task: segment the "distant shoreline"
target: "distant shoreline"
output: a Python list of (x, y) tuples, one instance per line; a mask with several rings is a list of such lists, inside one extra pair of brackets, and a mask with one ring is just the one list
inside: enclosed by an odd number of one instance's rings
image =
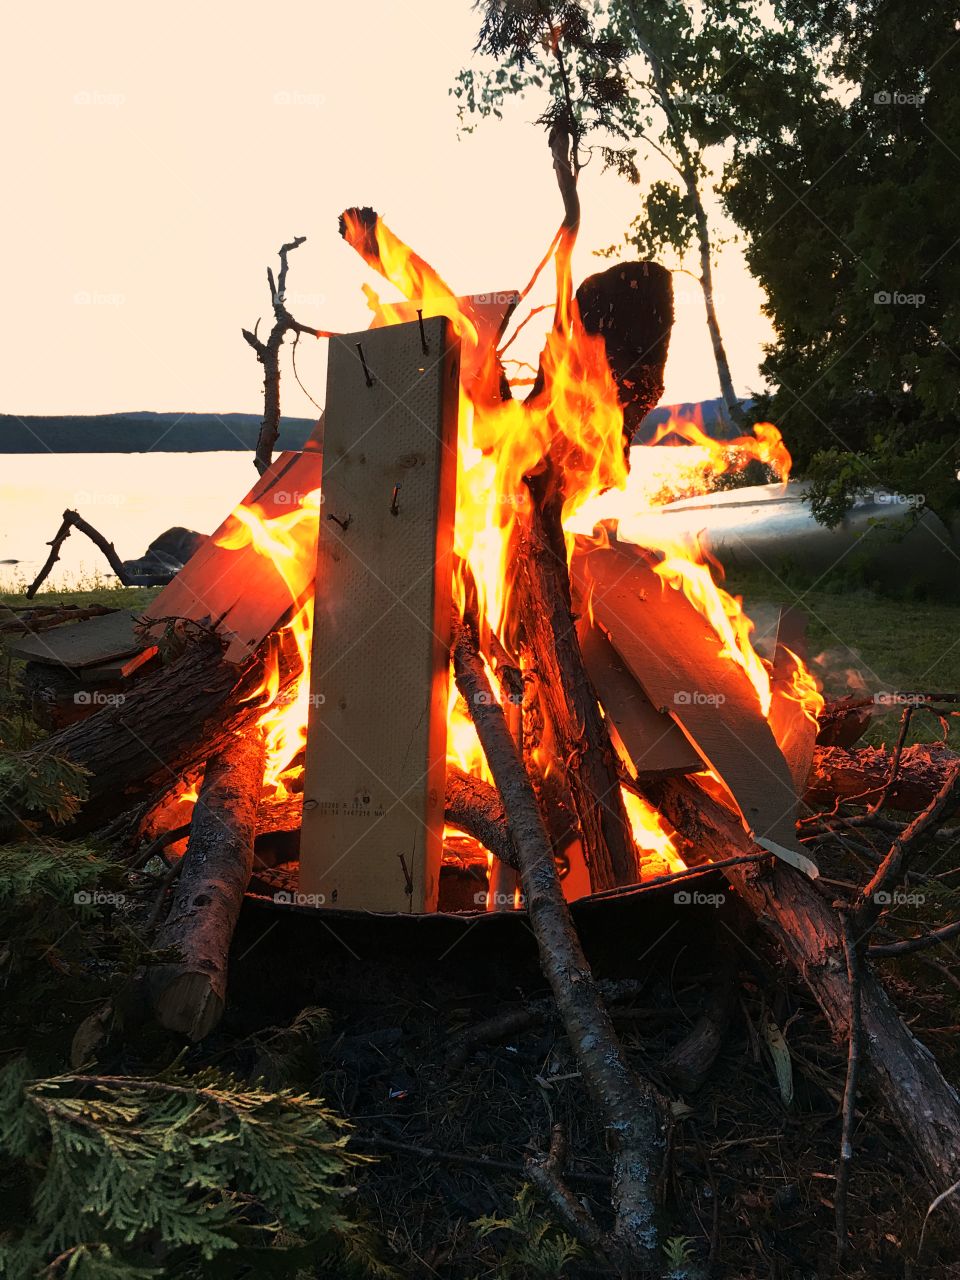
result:
[[(229, 413), (189, 413), (141, 411), (94, 415), (22, 415), (0, 414), (0, 454), (63, 454), (175, 452), (249, 452), (255, 448), (261, 422), (261, 414)], [(706, 433), (720, 439), (737, 434), (724, 419), (719, 399), (656, 408), (646, 417), (634, 442), (641, 443), (674, 412), (685, 419), (699, 415)], [(315, 426), (315, 419), (287, 417), (282, 419), (278, 448), (301, 450)]]
[[(0, 415), (0, 454), (58, 454), (252, 451), (255, 447), (261, 423), (261, 414), (169, 413), (133, 412), (98, 415)], [(315, 425), (315, 419), (283, 418), (278, 445), (281, 449), (302, 449)]]

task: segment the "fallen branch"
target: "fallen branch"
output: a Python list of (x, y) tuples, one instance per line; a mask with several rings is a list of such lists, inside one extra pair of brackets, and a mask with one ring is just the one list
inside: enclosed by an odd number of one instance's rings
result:
[(858, 952), (851, 915), (846, 909), (841, 908), (838, 913), (850, 996), (847, 1067), (842, 1105), (842, 1126), (840, 1152), (836, 1178), (835, 1204), (836, 1239), (838, 1262), (847, 1257), (851, 1249), (846, 1218), (846, 1201), (853, 1155), (853, 1133), (855, 1122), (862, 1038), (861, 1002)]
[(897, 883), (907, 854), (920, 837), (942, 816), (948, 817), (960, 791), (960, 761), (954, 761), (951, 766), (939, 790), (923, 811), (892, 843), (886, 856), (871, 879), (863, 888), (853, 909), (854, 922), (860, 934), (867, 934), (878, 917), (886, 898), (885, 886)]
[(103, 552), (112, 570), (123, 586), (129, 585), (129, 579), (113, 544), (109, 541), (75, 511), (68, 509), (63, 513), (62, 525), (48, 545), (51, 549), (46, 561), (36, 577), (27, 589), (25, 595), (31, 600), (59, 558), (61, 547), (73, 528), (84, 534)]
[(615, 1220), (612, 1236), (606, 1238), (606, 1248), (625, 1265), (652, 1265), (657, 1253), (656, 1198), (657, 1172), (664, 1144), (665, 1102), (650, 1084), (637, 1078), (627, 1063), (574, 928), (558, 877), (554, 857), (533, 789), (508, 728), (501, 708), (493, 697), (474, 635), (466, 625), (460, 627), (454, 650), (454, 669), (458, 687), (474, 720), (483, 750), (510, 819), (530, 923), (538, 942), (542, 968), (560, 1010), (570, 1043), (585, 1080), (601, 1111), (614, 1164), (613, 1193)]
[(880, 958), (908, 954), (926, 949), (946, 942), (960, 935), (960, 920), (913, 938), (891, 943), (873, 944), (867, 948), (867, 955), (871, 958)]

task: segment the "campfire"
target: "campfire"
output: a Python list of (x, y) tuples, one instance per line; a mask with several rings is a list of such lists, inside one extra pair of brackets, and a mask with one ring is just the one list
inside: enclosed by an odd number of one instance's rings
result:
[[(162, 854), (171, 900), (155, 942), (169, 956), (149, 969), (151, 1005), (164, 1027), (198, 1041), (215, 1027), (226, 1006), (228, 952), (245, 894), (278, 913), (527, 914), (554, 999), (606, 1127), (614, 1162), (615, 1227), (603, 1247), (647, 1256), (667, 1105), (657, 1089), (628, 1068), (567, 908), (573, 901), (675, 891), (678, 904), (723, 875), (808, 982), (836, 1035), (847, 1036), (855, 1018), (892, 1112), (935, 1188), (950, 1183), (960, 1125), (953, 1093), (870, 972), (856, 973), (850, 931), (875, 924), (879, 891), (899, 874), (907, 846), (955, 805), (960, 768), (934, 748), (852, 751), (866, 721), (861, 704), (827, 706), (804, 659), (803, 617), (785, 608), (765, 646), (755, 645), (753, 623), (696, 537), (678, 542), (662, 532), (657, 506), (708, 491), (720, 476), (758, 462), (785, 483), (791, 456), (773, 424), (720, 444), (693, 423), (670, 420), (647, 446), (629, 446), (642, 419), (660, 398), (672, 320), (671, 274), (654, 263), (619, 264), (572, 287), (575, 222), (568, 217), (524, 290), (460, 297), (370, 209), (347, 210), (341, 235), (404, 299), (386, 303), (367, 285), (371, 328), (330, 337), (326, 411), (304, 451), (265, 457), (259, 481), (140, 618), (110, 613), (49, 631), (42, 620), (16, 653), (63, 669), (50, 705), (73, 698), (68, 722), (40, 748), (84, 767), (88, 794), (71, 830), (96, 831), (140, 865)], [(855, 902), (836, 910), (797, 828), (823, 822), (844, 798), (920, 811)], [(538, 366), (526, 368), (507, 353), (539, 308), (523, 306), (545, 270), (556, 272), (555, 307)], [(528, 1174), (589, 1235), (561, 1182), (561, 1155), (552, 1149)]]
[[(791, 460), (776, 428), (762, 423), (753, 435), (720, 445), (691, 423), (671, 422), (656, 435), (680, 447), (627, 450), (630, 431), (660, 397), (672, 312), (669, 275), (652, 263), (613, 268), (571, 291), (571, 234), (561, 232), (536, 274), (553, 258), (558, 301), (538, 371), (507, 378), (508, 324), (531, 289), (459, 299), (436, 272), (369, 210), (348, 210), (340, 223), (345, 240), (408, 301), (384, 305), (367, 289), (375, 320), (368, 334), (342, 335), (332, 343), (322, 452), (278, 458), (197, 559), (150, 607), (148, 621), (185, 617), (214, 628), (228, 641), (228, 659), (268, 641), (256, 725), (266, 741), (262, 808), (282, 807), (287, 820), (303, 797), (298, 881), (276, 891), (301, 903), (383, 911), (436, 911), (444, 867), (461, 871), (490, 910), (519, 904), (516, 876), (498, 869), (505, 850), (487, 848), (477, 824), (493, 780), (469, 707), (451, 675), (450, 625), (466, 625), (489, 674), (551, 831), (567, 897), (633, 884), (700, 860), (644, 791), (657, 778), (692, 773), (720, 797), (764, 846), (813, 872), (793, 837), (797, 802), (810, 765), (821, 698), (800, 657), (782, 641), (766, 663), (751, 645), (751, 623), (697, 544), (673, 545), (652, 535), (642, 548), (617, 543), (617, 520), (675, 494), (703, 492), (718, 475), (758, 459), (785, 481)], [(187, 820), (197, 781), (188, 780), (176, 818)], [(453, 791), (459, 812), (444, 819), (442, 797)], [(294, 653), (294, 674), (284, 679), (282, 655)]]

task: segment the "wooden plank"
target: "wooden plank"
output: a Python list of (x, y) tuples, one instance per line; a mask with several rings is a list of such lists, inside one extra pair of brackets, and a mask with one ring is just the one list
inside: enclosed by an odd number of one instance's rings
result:
[(787, 764), (761, 711), (755, 690), (740, 666), (722, 655), (722, 643), (716, 632), (680, 591), (662, 583), (639, 548), (615, 545), (590, 552), (586, 561), (594, 583), (592, 606), (595, 618), (653, 704), (674, 720), (704, 762), (719, 776), (739, 807), (745, 827), (756, 837), (790, 849), (796, 847), (795, 822), (797, 798)]
[[(185, 618), (213, 623), (228, 643), (225, 656), (229, 662), (245, 662), (263, 640), (312, 589), (315, 560), (313, 545), (305, 544), (302, 558), (285, 562), (290, 585), (271, 559), (257, 552), (250, 542), (233, 550), (218, 543), (237, 531), (238, 523), (232, 512), (171, 583), (156, 597), (145, 612), (145, 619)], [(302, 502), (302, 497), (320, 486), (323, 453), (313, 449), (302, 453), (290, 452), (280, 454), (243, 499), (241, 505), (258, 507), (266, 519), (288, 514)]]
[(811, 769), (818, 730), (818, 726), (803, 713), (799, 703), (791, 694), (792, 680), (796, 665), (791, 653), (806, 659), (806, 627), (807, 617), (804, 611), (794, 607), (784, 606), (780, 612), (777, 628), (773, 667), (771, 678), (772, 697), (769, 722), (787, 763), (798, 797), (803, 795)]
[(688, 773), (702, 770), (702, 761), (673, 720), (653, 706), (604, 632), (585, 617), (580, 618), (577, 629), (585, 665), (605, 713), (620, 739), (638, 778)]
[(97, 682), (120, 681), (127, 678), (158, 654), (158, 646), (151, 645), (136, 653), (123, 657), (117, 658), (108, 663), (85, 669), (85, 677)]
[(496, 344), (503, 335), (508, 321), (520, 298), (519, 292), (514, 289), (499, 292), (468, 295), (455, 299), (435, 298), (413, 301), (385, 302), (378, 300), (372, 327), (415, 321), (419, 309), (427, 319), (445, 314), (449, 319), (461, 312), (465, 313), (476, 327), (478, 337), (477, 350), (481, 352)]
[[(346, 336), (330, 344), (323, 474), (324, 505), (318, 544), (316, 608), (311, 671), (311, 696), (300, 870), (301, 893), (314, 896), (318, 905), (378, 911), (427, 911), (436, 910), (443, 827), (453, 524), (455, 505), (459, 345), (445, 317), (423, 322), (428, 352), (422, 352), (419, 323), (400, 324)], [(357, 354), (359, 343), (372, 385)]]
[(115, 612), (52, 628), (37, 634), (21, 636), (5, 641), (5, 646), (10, 653), (25, 660), (57, 664), (72, 671), (105, 663), (113, 659), (136, 653), (146, 646), (136, 629), (137, 619), (130, 611), (120, 610)]

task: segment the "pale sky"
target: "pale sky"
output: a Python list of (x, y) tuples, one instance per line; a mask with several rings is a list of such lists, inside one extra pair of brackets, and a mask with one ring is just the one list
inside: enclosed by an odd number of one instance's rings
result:
[[(559, 198), (533, 99), (458, 140), (455, 105), (447, 90), (470, 57), (478, 22), (469, 0), (290, 1), (266, 7), (243, 0), (147, 5), (126, 0), (49, 1), (7, 7), (0, 92), (3, 114), (5, 305), (2, 309), (3, 413), (89, 413), (125, 410), (260, 411), (260, 369), (239, 331), (270, 311), (264, 270), (283, 241), (304, 234), (309, 240), (290, 258), (289, 307), (307, 325), (342, 331), (367, 327), (369, 316), (359, 285), (370, 281), (385, 299), (395, 296), (338, 238), (337, 216), (345, 205), (370, 204), (462, 293), (521, 289), (551, 239), (560, 218)], [(771, 327), (760, 313), (761, 294), (734, 246), (723, 251), (716, 283), (718, 306), (737, 387), (742, 395), (759, 385), (757, 367)], [(677, 320), (667, 372), (666, 403), (719, 394), (698, 288), (689, 277), (677, 275)], [(583, 213), (575, 280), (608, 265), (591, 252), (618, 240), (637, 209), (637, 192), (615, 175), (600, 176), (598, 161), (580, 178)], [(324, 345), (300, 343), (298, 365), (304, 384), (323, 403)], [(310, 417), (314, 408), (287, 374), (283, 412)]]

